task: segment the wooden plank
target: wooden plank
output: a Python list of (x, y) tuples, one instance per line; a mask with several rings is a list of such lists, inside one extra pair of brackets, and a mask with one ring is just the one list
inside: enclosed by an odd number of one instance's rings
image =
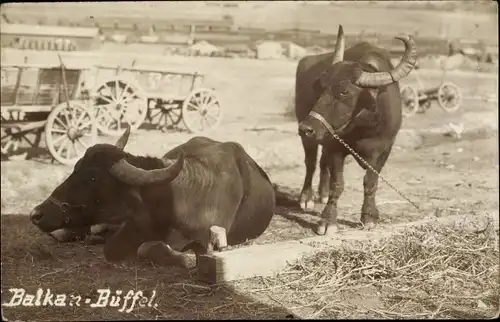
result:
[(144, 95), (150, 99), (159, 99), (165, 101), (185, 101), (189, 93), (186, 93), (186, 95), (174, 94), (165, 93), (161, 92), (156, 92), (146, 91)]
[(52, 105), (25, 105), (27, 106), (20, 105), (11, 105), (13, 106), (6, 105), (2, 105), (1, 108), (2, 112), (23, 112), (27, 113), (32, 112), (49, 112), (53, 109)]
[(41, 121), (25, 123), (20, 122), (16, 124), (11, 123), (3, 124), (2, 124), (1, 128), (17, 128), (20, 130), (14, 133), (27, 132), (44, 127), (46, 123), (46, 120), (42, 120), (44, 121)]
[[(438, 223), (445, 226), (466, 224), (471, 218), (463, 215), (456, 215), (439, 218), (434, 217), (411, 223), (384, 226), (379, 226), (374, 230), (370, 231), (358, 230), (348, 230), (344, 232), (340, 232), (334, 236), (330, 237), (323, 236), (313, 237), (298, 240), (281, 242), (273, 244), (249, 246), (200, 256), (198, 263), (198, 279), (213, 284), (261, 276), (271, 276), (286, 267), (287, 264), (326, 249), (340, 246), (344, 243), (352, 242), (375, 241), (400, 233), (409, 228), (414, 228), (428, 224)], [(491, 218), (498, 228), (498, 209), (490, 213), (486, 212), (482, 218), (484, 219)]]

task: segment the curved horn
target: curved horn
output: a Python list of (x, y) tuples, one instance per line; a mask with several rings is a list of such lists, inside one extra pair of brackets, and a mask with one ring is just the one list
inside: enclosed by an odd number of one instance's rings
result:
[(333, 60), (332, 65), (339, 62), (343, 61), (344, 52), (345, 48), (345, 39), (342, 25), (339, 25), (337, 36), (337, 40), (336, 42), (334, 56)]
[(357, 85), (361, 87), (377, 87), (392, 84), (407, 76), (415, 66), (418, 53), (417, 52), (417, 47), (412, 37), (407, 35), (402, 35), (395, 38), (405, 43), (405, 53), (400, 62), (396, 67), (389, 72), (379, 72), (371, 73), (363, 71), (355, 83)]
[(184, 163), (184, 155), (182, 151), (176, 161), (168, 160), (163, 160), (165, 168), (150, 170), (145, 170), (134, 166), (123, 159), (117, 162), (111, 167), (110, 172), (111, 174), (126, 184), (138, 186), (157, 183), (165, 181), (171, 181), (179, 174), (183, 167)]
[(129, 124), (127, 124), (126, 130), (118, 140), (115, 145), (115, 146), (121, 150), (124, 150), (124, 148), (126, 145), (128, 141), (131, 130), (131, 128)]

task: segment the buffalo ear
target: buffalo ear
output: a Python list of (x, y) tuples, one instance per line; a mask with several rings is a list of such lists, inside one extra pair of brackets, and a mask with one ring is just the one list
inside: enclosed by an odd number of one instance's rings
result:
[(325, 88), (323, 84), (323, 81), (321, 77), (319, 78), (317, 78), (313, 83), (313, 89), (316, 94), (320, 94), (324, 92)]
[(326, 72), (322, 72), (319, 77), (315, 80), (313, 81), (312, 85), (314, 90), (316, 94), (320, 95), (326, 90), (328, 82), (328, 77)]
[(368, 110), (374, 113), (377, 109), (377, 90), (373, 89), (362, 89), (361, 93), (359, 95), (358, 99), (357, 104), (359, 108)]
[(105, 259), (110, 262), (114, 262), (123, 260), (135, 253), (143, 241), (142, 237), (137, 231), (137, 227), (135, 227), (135, 223), (127, 219), (120, 227), (117, 232), (108, 239), (105, 244), (103, 250)]
[(151, 234), (152, 230), (152, 226), (151, 217), (148, 210), (145, 207), (139, 192), (135, 189), (131, 189), (126, 192), (125, 198), (126, 200), (122, 207), (118, 207), (118, 211), (127, 212), (125, 221), (121, 224), (120, 228), (106, 241), (104, 248), (104, 256), (107, 261), (119, 261), (124, 259), (133, 254), (136, 254), (139, 247)]
[(138, 190), (134, 189), (130, 189), (127, 193), (128, 200), (127, 203), (129, 210), (133, 213), (129, 220), (133, 222), (139, 230), (145, 233), (149, 233), (152, 229), (152, 223), (151, 216), (149, 212), (146, 208), (143, 201), (141, 196)]

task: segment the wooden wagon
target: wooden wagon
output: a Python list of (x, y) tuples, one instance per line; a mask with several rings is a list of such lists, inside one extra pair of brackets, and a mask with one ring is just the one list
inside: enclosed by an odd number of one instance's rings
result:
[[(50, 63), (43, 64), (29, 63), (26, 58), (24, 64), (16, 64), (2, 63), (1, 70), (1, 122), (0, 126), (2, 131), (1, 142), (1, 149), (2, 155), (10, 155), (19, 150), (21, 141), (25, 141), (32, 147), (39, 147), (42, 135), (45, 134), (46, 146), (53, 158), (63, 164), (72, 164), (82, 156), (87, 148), (95, 143), (97, 136), (97, 128), (92, 110), (88, 105), (90, 101), (80, 99), (83, 69), (64, 65), (61, 59), (58, 65)], [(34, 133), (34, 139), (27, 138)]]
[(419, 77), (418, 70), (415, 70), (411, 73), (416, 76), (417, 86), (406, 85), (401, 87), (402, 107), (403, 116), (409, 117), (419, 113), (423, 113), (431, 107), (432, 101), (437, 101), (442, 110), (448, 113), (456, 112), (459, 108), (461, 103), (462, 97), (460, 88), (455, 84), (445, 80), (445, 70), (444, 66), (440, 84), (437, 86), (425, 88), (425, 87)]
[[(159, 129), (163, 131), (170, 127), (178, 125), (182, 121), (189, 132), (197, 133), (217, 127), (222, 117), (220, 103), (212, 89), (203, 87), (204, 75), (196, 73), (190, 73), (167, 70), (140, 68), (133, 67), (136, 63), (132, 61), (132, 66), (128, 68), (112, 66), (96, 65), (95, 79), (97, 84), (91, 94), (96, 112), (96, 124), (100, 132), (114, 136), (122, 135), (125, 124), (129, 124), (132, 130), (137, 129), (146, 121), (155, 125)], [(104, 78), (102, 74), (108, 74)]]

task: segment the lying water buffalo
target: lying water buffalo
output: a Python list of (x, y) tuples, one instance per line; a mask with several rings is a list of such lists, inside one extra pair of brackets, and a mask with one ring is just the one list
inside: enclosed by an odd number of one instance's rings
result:
[[(335, 52), (305, 57), (299, 61), (296, 73), (295, 111), (299, 124), (299, 132), (305, 153), (306, 176), (300, 198), (300, 204), (303, 209), (310, 209), (314, 204), (312, 182), (317, 160), (318, 144), (322, 144), (322, 154), (320, 160), (319, 196), (322, 203), (327, 203), (322, 213), (322, 219), (318, 225), (316, 233), (336, 232), (337, 202), (344, 189), (343, 169), (346, 156), (352, 153), (332, 135), (336, 135), (361, 156), (367, 163), (380, 173), (387, 160), (402, 122), (401, 99), (398, 81), (408, 75), (416, 63), (417, 53), (415, 42), (408, 36), (400, 36), (396, 38), (404, 42), (406, 50), (401, 62), (395, 67), (391, 64), (388, 52), (382, 49), (367, 43), (359, 43), (344, 51), (345, 43), (342, 25), (339, 27)], [(379, 215), (375, 200), (378, 181), (378, 175), (370, 170), (363, 162), (353, 155), (363, 169), (367, 170), (363, 180), (364, 190), (364, 199), (361, 211), (361, 220), (365, 227), (371, 227), (376, 224)]]
[[(275, 201), (274, 189), (267, 175), (239, 144), (232, 142), (219, 142), (203, 137), (196, 137), (173, 149), (161, 158), (135, 156), (123, 151), (131, 129), (127, 130), (115, 145), (99, 144), (90, 147), (82, 158), (77, 162), (71, 175), (55, 189), (49, 198), (34, 208), (30, 215), (31, 221), (44, 232), (58, 236), (66, 241), (89, 233), (91, 225), (106, 224), (116, 228), (104, 247), (105, 258), (109, 260), (121, 260), (139, 249), (146, 250), (142, 245), (166, 241), (176, 231), (199, 254), (211, 249), (210, 228), (214, 226), (226, 228), (228, 245), (235, 245), (260, 236), (268, 226), (274, 213)], [(165, 253), (178, 255), (172, 248), (164, 246)]]

